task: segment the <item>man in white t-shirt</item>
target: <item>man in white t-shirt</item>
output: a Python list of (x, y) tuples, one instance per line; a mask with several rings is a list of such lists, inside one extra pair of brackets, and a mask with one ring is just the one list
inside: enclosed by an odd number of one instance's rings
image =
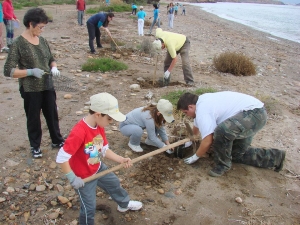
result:
[(282, 169), (285, 156), (285, 151), (274, 149), (255, 148), (250, 145), (255, 134), (266, 124), (267, 118), (267, 114), (263, 103), (254, 97), (244, 94), (235, 92), (225, 91), (224, 92), (208, 93), (199, 96), (189, 93), (183, 94), (178, 101), (177, 105), (177, 109), (182, 111), (187, 116), (194, 118), (194, 123), (193, 132), (195, 136), (201, 134), (202, 140), (200, 146), (194, 155), (184, 160), (186, 164), (191, 164), (195, 162), (208, 151), (211, 146), (214, 154), (215, 168), (209, 171), (209, 175), (216, 177), (222, 175), (231, 168), (232, 162), (241, 163), (258, 167), (267, 168), (275, 167), (274, 171), (278, 172)]

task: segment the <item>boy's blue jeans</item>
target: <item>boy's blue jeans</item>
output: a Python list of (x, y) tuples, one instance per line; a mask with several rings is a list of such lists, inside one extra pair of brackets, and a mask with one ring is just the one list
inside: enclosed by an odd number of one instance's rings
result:
[[(98, 186), (111, 196), (111, 197), (120, 207), (125, 208), (129, 205), (130, 198), (126, 190), (124, 190), (121, 186), (118, 178), (114, 173), (110, 173), (106, 175), (90, 182), (86, 183), (84, 187), (75, 190), (79, 196), (80, 204), (80, 208), (79, 225), (94, 225), (94, 219), (96, 208), (96, 190), (97, 186)], [(97, 173), (104, 171), (109, 168), (101, 161), (101, 167)]]

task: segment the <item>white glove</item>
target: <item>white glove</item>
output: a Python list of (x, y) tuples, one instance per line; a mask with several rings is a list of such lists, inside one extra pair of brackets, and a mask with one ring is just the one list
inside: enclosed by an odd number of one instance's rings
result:
[(168, 69), (164, 74), (164, 79), (168, 79), (170, 75), (170, 73)]
[(191, 164), (197, 161), (200, 157), (198, 157), (195, 153), (194, 155), (188, 158), (184, 159), (184, 163), (189, 164)]
[[(168, 149), (167, 151), (166, 149), (166, 153), (171, 154), (175, 153), (174, 152), (172, 149)], [(166, 143), (163, 147), (167, 146)]]
[(58, 67), (52, 67), (51, 70), (52, 75), (55, 76), (59, 77), (60, 75), (60, 71), (56, 68)]
[(27, 76), (34, 76), (40, 79), (44, 74), (45, 73), (44, 70), (42, 70), (38, 68), (33, 68), (35, 69), (27, 69)]

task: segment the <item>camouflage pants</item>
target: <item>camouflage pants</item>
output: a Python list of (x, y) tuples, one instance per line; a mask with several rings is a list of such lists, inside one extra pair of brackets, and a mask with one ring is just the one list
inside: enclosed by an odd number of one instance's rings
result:
[(282, 151), (277, 149), (271, 149), (255, 148), (250, 146), (254, 135), (266, 124), (267, 118), (267, 114), (265, 108), (260, 108), (241, 112), (218, 125), (214, 132), (213, 148), (214, 154), (214, 160), (217, 165), (221, 165), (227, 170), (231, 168), (232, 162), (242, 163), (253, 166), (267, 168), (277, 166), (282, 157)]

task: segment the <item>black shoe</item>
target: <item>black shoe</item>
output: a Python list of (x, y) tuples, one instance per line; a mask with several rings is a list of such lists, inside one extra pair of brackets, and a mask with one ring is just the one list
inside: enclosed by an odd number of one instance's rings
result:
[(185, 83), (187, 84), (186, 85), (191, 87), (196, 85), (195, 84), (193, 81), (189, 81)]
[(90, 54), (97, 54), (96, 51), (91, 51)]
[(101, 45), (97, 46), (97, 48), (104, 48), (102, 47), (104, 46)]
[(286, 152), (284, 151), (282, 151), (282, 154), (280, 163), (277, 167), (276, 165), (274, 171), (278, 172), (282, 170), (285, 158)]
[(31, 147), (32, 157), (35, 158), (41, 158), (42, 157), (42, 153), (40, 149), (41, 148), (37, 148)]
[(216, 167), (211, 170), (210, 170), (208, 174), (213, 177), (215, 177), (222, 176), (228, 169), (225, 167), (221, 165), (217, 165)]
[(63, 147), (64, 143), (65, 142), (62, 142), (58, 144), (51, 143), (53, 144), (51, 145), (53, 149), (54, 148), (59, 148)]

